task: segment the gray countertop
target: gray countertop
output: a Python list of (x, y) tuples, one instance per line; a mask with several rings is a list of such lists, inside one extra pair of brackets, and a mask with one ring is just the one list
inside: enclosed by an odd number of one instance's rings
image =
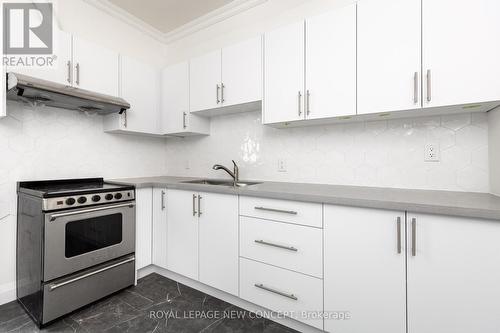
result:
[(353, 186), (295, 183), (277, 182), (270, 182), (266, 181), (261, 184), (239, 188), (234, 187), (181, 183), (185, 181), (195, 180), (200, 178), (163, 176), (159, 177), (131, 178), (107, 180), (117, 183), (134, 185), (138, 188), (149, 187), (164, 187), (168, 188), (195, 191), (221, 193), (301, 201), (362, 207), (405, 211), (479, 218), (500, 220), (500, 197), (486, 193), (477, 193), (442, 191), (384, 188)]

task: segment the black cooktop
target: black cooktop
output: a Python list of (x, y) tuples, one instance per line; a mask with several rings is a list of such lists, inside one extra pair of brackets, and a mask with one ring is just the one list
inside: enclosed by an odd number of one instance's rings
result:
[(86, 179), (75, 179), (53, 180), (18, 182), (18, 191), (40, 197), (46, 198), (50, 197), (65, 196), (79, 194), (86, 194), (127, 190), (134, 189), (134, 186), (115, 184), (103, 181), (103, 178), (88, 178)]

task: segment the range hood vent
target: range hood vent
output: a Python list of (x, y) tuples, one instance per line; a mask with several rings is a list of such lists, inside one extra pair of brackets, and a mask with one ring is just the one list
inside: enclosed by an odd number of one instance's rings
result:
[(29, 103), (33, 105), (42, 105), (59, 108), (102, 114), (122, 113), (130, 108), (130, 104), (121, 98), (110, 96), (89, 91), (64, 85), (16, 73), (10, 72), (7, 75), (7, 99)]

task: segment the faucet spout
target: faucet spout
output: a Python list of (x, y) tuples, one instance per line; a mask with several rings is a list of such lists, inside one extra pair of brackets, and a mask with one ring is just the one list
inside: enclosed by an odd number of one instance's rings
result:
[(234, 160), (232, 161), (234, 166), (233, 171), (229, 170), (228, 168), (224, 166), (219, 164), (215, 164), (213, 167), (214, 170), (223, 170), (227, 172), (233, 179), (235, 183), (239, 181), (239, 169), (235, 161)]

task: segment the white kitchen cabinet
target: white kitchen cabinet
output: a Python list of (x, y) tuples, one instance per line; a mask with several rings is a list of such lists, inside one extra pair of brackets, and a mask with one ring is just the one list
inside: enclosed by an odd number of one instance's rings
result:
[(167, 268), (177, 273), (198, 281), (198, 231), (199, 227), (196, 206), (197, 194), (193, 192), (169, 189), (167, 191), (167, 226), (168, 230), (167, 241)]
[(162, 69), (161, 80), (161, 134), (182, 136), (195, 135), (197, 134), (208, 135), (210, 131), (210, 120), (206, 118), (190, 114), (189, 105), (189, 62), (182, 62)]
[(127, 56), (120, 56), (120, 96), (128, 102), (132, 106), (122, 114), (113, 114), (105, 117), (104, 126), (104, 130), (108, 132), (130, 132), (150, 134), (160, 134), (160, 70), (154, 67)]
[(263, 122), (267, 124), (300, 120), (304, 118), (304, 81), (305, 77), (304, 73), (305, 61), (305, 31), (304, 22), (302, 21), (282, 27), (276, 30), (266, 33), (264, 37), (264, 105)]
[(166, 188), (153, 188), (152, 223), (152, 263), (157, 266), (164, 268), (167, 268), (167, 231), (168, 233), (167, 225)]
[(55, 82), (61, 84), (70, 86), (73, 84), (72, 69), (72, 38), (71, 34), (65, 32), (54, 28), (54, 43), (53, 48), (55, 57), (53, 67), (22, 67), (8, 68), (7, 71), (12, 71), (16, 73), (19, 73), (45, 80)]
[(498, 60), (500, 56), (500, 44), (498, 40), (500, 29), (500, 22), (497, 18), (500, 11), (500, 2), (496, 0), (459, 1), (447, 0), (423, 0), (423, 63), (424, 85), (424, 107), (434, 107), (500, 100), (500, 68)]
[(222, 49), (222, 90), (221, 103), (224, 107), (259, 101), (256, 106), (260, 109), (262, 97), (262, 37), (258, 36), (241, 42)]
[[(410, 0), (406, 1), (392, 0), (358, 0), (358, 27), (357, 37), (358, 49), (357, 57), (358, 87), (358, 114), (364, 114), (405, 110), (421, 108), (420, 88), (421, 80), (421, 0)], [(454, 15), (453, 7), (448, 7), (446, 15), (442, 13), (440, 25), (447, 25), (442, 18)]]
[[(0, 66), (0, 119), (6, 116), (7, 115), (6, 100), (6, 68), (3, 64), (3, 60)], [(3, 36), (3, 15), (0, 15), (0, 36)], [(1, 43), (0, 44), (0, 54), (4, 54), (3, 46), (3, 42)]]
[(342, 116), (356, 115), (356, 3), (317, 16), (306, 19), (306, 64), (305, 71), (306, 75), (305, 108), (305, 119), (317, 119)]
[(168, 269), (177, 273), (199, 281), (218, 289), (237, 295), (238, 291), (238, 197), (234, 195), (173, 190), (168, 189), (167, 194), (167, 216), (168, 226), (167, 249), (167, 265)]
[(101, 46), (75, 36), (73, 38), (73, 70), (74, 86), (80, 88), (103, 94), (114, 96), (119, 96), (119, 57), (118, 53)]
[(194, 112), (202, 110), (211, 109), (221, 106), (221, 49), (209, 53), (190, 60), (190, 80), (190, 111)]
[(135, 254), (136, 258), (136, 270), (146, 267), (152, 263), (152, 255), (151, 250), (152, 238), (152, 208), (153, 192), (152, 188), (138, 188), (136, 191), (136, 250)]
[(199, 213), (199, 281), (218, 289), (225, 291), (234, 295), (238, 295), (238, 195), (233, 195), (202, 192), (198, 194), (199, 198), (199, 204), (197, 208)]
[(401, 333), (405, 332), (406, 319), (405, 248), (405, 213), (379, 210), (326, 205), (324, 209), (324, 289), (325, 313), (329, 316), (336, 311), (349, 311), (350, 318), (344, 321), (333, 317), (325, 319), (325, 330), (329, 332), (374, 332)]
[(409, 213), (407, 224), (408, 253), (407, 274), (408, 302), (408, 333), (416, 333), (451, 332), (455, 333), (478, 332), (498, 332), (500, 328), (500, 319), (498, 312), (500, 305), (500, 288), (498, 284), (500, 280), (500, 225), (498, 221), (483, 220)]

